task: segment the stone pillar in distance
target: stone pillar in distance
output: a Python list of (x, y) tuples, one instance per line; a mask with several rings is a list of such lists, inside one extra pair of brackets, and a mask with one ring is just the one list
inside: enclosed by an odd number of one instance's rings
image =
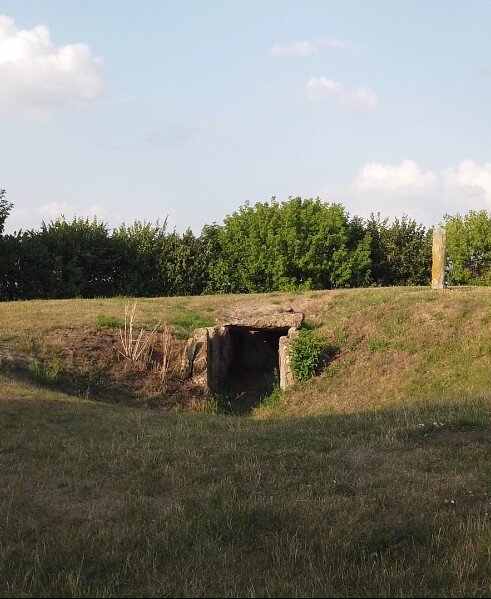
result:
[(445, 264), (446, 262), (446, 229), (435, 229), (433, 232), (432, 259), (432, 283), (431, 285), (432, 289), (444, 289)]

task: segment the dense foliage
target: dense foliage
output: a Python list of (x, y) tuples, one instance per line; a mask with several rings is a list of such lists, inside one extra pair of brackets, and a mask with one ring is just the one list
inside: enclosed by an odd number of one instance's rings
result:
[(3, 232), (4, 228), (4, 224), (13, 206), (13, 205), (6, 200), (6, 193), (4, 189), (0, 189), (0, 236)]
[(312, 331), (305, 329), (300, 331), (297, 337), (293, 339), (292, 344), (290, 357), (292, 370), (295, 377), (298, 381), (306, 381), (313, 377), (318, 371), (321, 361), (323, 351), (325, 347), (325, 341), (320, 338)]
[(491, 285), (491, 216), (485, 211), (470, 211), (466, 216), (458, 215), (454, 216), (446, 215), (444, 219), (447, 233), (447, 250), (449, 262), (449, 283), (456, 285)]
[[(430, 283), (432, 231), (406, 216), (390, 222), (373, 215), (367, 220), (350, 216), (340, 204), (296, 197), (283, 202), (246, 203), (225, 219), (222, 225), (205, 225), (198, 237), (189, 229), (183, 234), (167, 231), (167, 222), (154, 224), (136, 221), (130, 227), (124, 224), (112, 231), (101, 221), (75, 218), (70, 222), (63, 217), (41, 225), (40, 229), (4, 235), (4, 224), (13, 205), (6, 201), (5, 190), (0, 190), (0, 300), (88, 297), (197, 295), (205, 293), (243, 293), (370, 286), (425, 285)], [(491, 284), (491, 216), (483, 211), (445, 217), (448, 239), (449, 270), (448, 282), (452, 284)]]

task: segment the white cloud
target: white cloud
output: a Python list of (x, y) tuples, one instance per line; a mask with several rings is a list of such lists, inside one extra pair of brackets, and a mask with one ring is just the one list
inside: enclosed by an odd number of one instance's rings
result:
[[(109, 208), (101, 203), (95, 203), (88, 205), (84, 205), (80, 204), (77, 206), (67, 202), (53, 202), (44, 204), (35, 211), (40, 217), (35, 219), (35, 224), (32, 224), (32, 213), (30, 213), (25, 210), (13, 210), (12, 214), (15, 218), (15, 222), (10, 222), (11, 230), (30, 227), (38, 230), (42, 220), (47, 223), (64, 218), (67, 222), (71, 222), (76, 218), (88, 219), (91, 222), (95, 217), (98, 222), (103, 222), (107, 224), (109, 229), (117, 228), (123, 223), (129, 226), (137, 220), (142, 222), (146, 220), (152, 222), (159, 221), (162, 226), (167, 216), (158, 215), (150, 218), (143, 217), (139, 212), (116, 209)], [(171, 227), (171, 220), (167, 219), (168, 228)], [(27, 225), (29, 221), (31, 224)]]
[(95, 203), (88, 206), (85, 213), (81, 213), (80, 216), (84, 218), (89, 218), (89, 220), (95, 218), (99, 221), (105, 221), (107, 214), (107, 210), (103, 205), (99, 203)]
[(356, 90), (352, 91), (347, 90), (340, 82), (322, 77), (311, 77), (307, 84), (307, 97), (312, 100), (323, 101), (333, 101), (343, 106), (351, 108), (372, 110), (377, 108), (378, 102), (376, 94), (368, 88), (360, 85)]
[(51, 202), (40, 206), (36, 211), (42, 221), (43, 220), (47, 222), (65, 218), (69, 222), (76, 218), (82, 218), (92, 220), (95, 216), (98, 221), (104, 221), (108, 213), (106, 208), (101, 203), (95, 203), (79, 209), (69, 202), (64, 201), (62, 202)]
[(412, 160), (405, 160), (397, 165), (378, 163), (368, 163), (362, 167), (352, 183), (344, 185), (327, 185), (317, 194), (326, 202), (341, 202), (351, 215), (356, 215), (366, 218), (372, 213), (380, 213), (383, 218), (400, 217), (405, 214), (428, 227), (440, 224), (445, 214), (465, 214), (472, 210), (484, 210), (491, 211), (491, 162), (480, 166), (471, 160), (465, 160), (456, 166), (445, 169), (436, 174), (425, 170)]
[(271, 56), (288, 58), (301, 56), (302, 57), (311, 55), (317, 53), (321, 47), (329, 47), (342, 50), (347, 50), (352, 48), (352, 45), (342, 40), (330, 38), (319, 38), (313, 41), (303, 41), (295, 42), (285, 45), (274, 45), (270, 50)]
[(42, 221), (48, 224), (52, 221), (63, 218), (70, 223), (76, 218), (88, 219), (90, 223), (94, 218), (106, 224), (110, 232), (115, 228), (119, 228), (122, 223), (131, 226), (135, 221), (156, 223), (157, 219), (162, 226), (167, 218), (167, 230), (172, 231), (176, 225), (175, 220), (160, 212), (142, 213), (146, 211), (135, 210), (131, 207), (126, 209), (124, 205), (119, 203), (111, 205), (98, 202), (87, 204), (81, 201), (75, 203), (63, 201), (55, 201), (39, 205), (28, 205), (26, 201), (23, 205), (19, 205), (14, 202), (14, 206), (5, 224), (5, 233), (10, 234), (20, 231), (34, 230), (39, 231)]
[(404, 160), (400, 165), (392, 166), (379, 163), (370, 163), (363, 166), (355, 182), (356, 186), (360, 189), (378, 189), (395, 190), (402, 187), (409, 187), (426, 188), (432, 185), (437, 181), (437, 177), (429, 171), (423, 172), (415, 162), (410, 160)]
[(19, 30), (12, 19), (0, 14), (0, 116), (20, 115), (34, 117), (46, 117), (59, 108), (75, 105), (94, 99), (101, 93), (103, 87), (102, 74), (102, 58), (92, 56), (90, 48), (86, 44), (80, 43), (58, 47), (53, 44), (48, 27), (39, 25), (30, 30)]
[(225, 143), (228, 145), (236, 145), (236, 142), (228, 137), (228, 132), (230, 125), (225, 121), (205, 121), (194, 123), (178, 123), (170, 124), (163, 132), (157, 129), (153, 129), (147, 132), (145, 140), (147, 144), (155, 148), (166, 147), (175, 147), (185, 145), (200, 139), (210, 139), (219, 143)]
[(50, 202), (52, 203), (43, 204), (37, 211), (44, 221), (54, 220), (63, 216), (70, 217), (70, 215), (73, 211), (73, 207), (67, 202)]
[(447, 169), (443, 173), (443, 182), (447, 193), (452, 193), (456, 188), (460, 188), (461, 192), (465, 192), (470, 197), (482, 196), (486, 202), (491, 203), (491, 163), (486, 163), (482, 166), (475, 164), (473, 160), (465, 160), (456, 167)]

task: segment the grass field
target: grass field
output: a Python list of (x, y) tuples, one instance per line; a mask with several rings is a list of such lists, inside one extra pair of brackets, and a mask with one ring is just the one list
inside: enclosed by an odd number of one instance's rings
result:
[[(91, 355), (108, 349), (101, 341), (112, 340), (116, 353), (118, 328), (127, 299), (16, 302), (0, 304), (0, 597), (490, 597), (491, 588), (491, 288), (459, 288), (438, 292), (415, 287), (237, 296), (143, 299), (138, 301), (138, 324), (150, 328), (163, 321), (174, 323), (176, 338), (238, 307), (270, 302), (304, 310), (308, 324), (337, 352), (318, 377), (265, 400), (243, 417), (192, 411), (185, 402), (166, 409), (143, 384), (131, 391), (111, 378), (111, 389), (104, 396), (105, 369)], [(87, 358), (87, 369), (77, 374), (79, 348)]]

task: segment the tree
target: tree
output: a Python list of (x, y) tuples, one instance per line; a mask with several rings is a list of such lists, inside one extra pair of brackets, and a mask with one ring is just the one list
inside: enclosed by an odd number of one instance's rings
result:
[(203, 245), (202, 240), (194, 235), (191, 229), (187, 229), (185, 233), (181, 236), (175, 231), (167, 237), (167, 245), (168, 249), (166, 262), (163, 266), (166, 270), (168, 283), (166, 291), (168, 295), (200, 295), (204, 290), (207, 283), (206, 279), (207, 271), (206, 257), (203, 251)]
[(462, 217), (459, 213), (455, 216), (447, 215), (443, 216), (447, 235), (447, 253), (449, 265), (448, 274), (448, 283), (456, 285), (460, 284), (469, 285), (491, 285), (491, 215), (483, 210), (481, 211), (471, 211)]
[(94, 218), (91, 222), (89, 219), (75, 217), (70, 223), (62, 217), (48, 223), (42, 222), (40, 231), (32, 234), (28, 243), (39, 245), (43, 260), (39, 264), (38, 279), (50, 298), (95, 297), (110, 296), (114, 294), (114, 276), (118, 258), (108, 233), (107, 225)]
[(230, 265), (226, 258), (223, 246), (224, 236), (223, 226), (214, 223), (211, 225), (205, 225), (202, 230), (199, 240), (201, 245), (201, 257), (203, 272), (203, 278), (204, 284), (203, 293), (232, 293), (235, 286), (235, 279), (234, 274)]
[(388, 219), (381, 220), (379, 213), (376, 217), (372, 214), (366, 223), (366, 229), (371, 238), (372, 282), (383, 286), (402, 285), (427, 285), (431, 278), (431, 257), (432, 229), (428, 230), (422, 225), (405, 215), (400, 219), (396, 218), (390, 225)]
[(5, 189), (0, 189), (0, 300), (7, 298), (6, 286), (8, 282), (8, 275), (11, 269), (13, 258), (12, 254), (15, 243), (11, 240), (7, 240), (3, 235), (5, 222), (14, 204), (9, 203), (5, 197), (6, 193)]
[(167, 241), (168, 236), (166, 231), (167, 225), (166, 219), (162, 225), (158, 221), (154, 224), (135, 220), (132, 225), (127, 226), (123, 223), (119, 228), (113, 231), (112, 239), (116, 245), (119, 257), (119, 262), (116, 279), (117, 283), (117, 293), (130, 296), (149, 297), (161, 295), (170, 295), (169, 290), (168, 274), (165, 266), (169, 259), (169, 245)]
[(3, 247), (0, 253), (1, 270), (0, 285), (0, 299), (7, 300), (50, 299), (51, 285), (50, 257), (47, 247), (38, 232), (30, 230), (7, 235), (0, 239)]
[(7, 201), (6, 197), (6, 192), (4, 189), (0, 189), (0, 235), (3, 234), (5, 222), (10, 212), (13, 207), (13, 204)]
[(236, 212), (226, 217), (223, 227), (218, 231), (223, 260), (215, 263), (214, 274), (220, 265), (222, 281), (226, 278), (230, 292), (265, 292), (275, 290), (285, 291), (296, 289), (318, 289), (353, 286), (363, 281), (370, 266), (369, 240), (364, 233), (358, 230), (358, 221), (351, 221), (340, 204), (327, 204), (318, 199), (296, 197), (280, 204), (274, 197), (270, 203), (245, 204)]

